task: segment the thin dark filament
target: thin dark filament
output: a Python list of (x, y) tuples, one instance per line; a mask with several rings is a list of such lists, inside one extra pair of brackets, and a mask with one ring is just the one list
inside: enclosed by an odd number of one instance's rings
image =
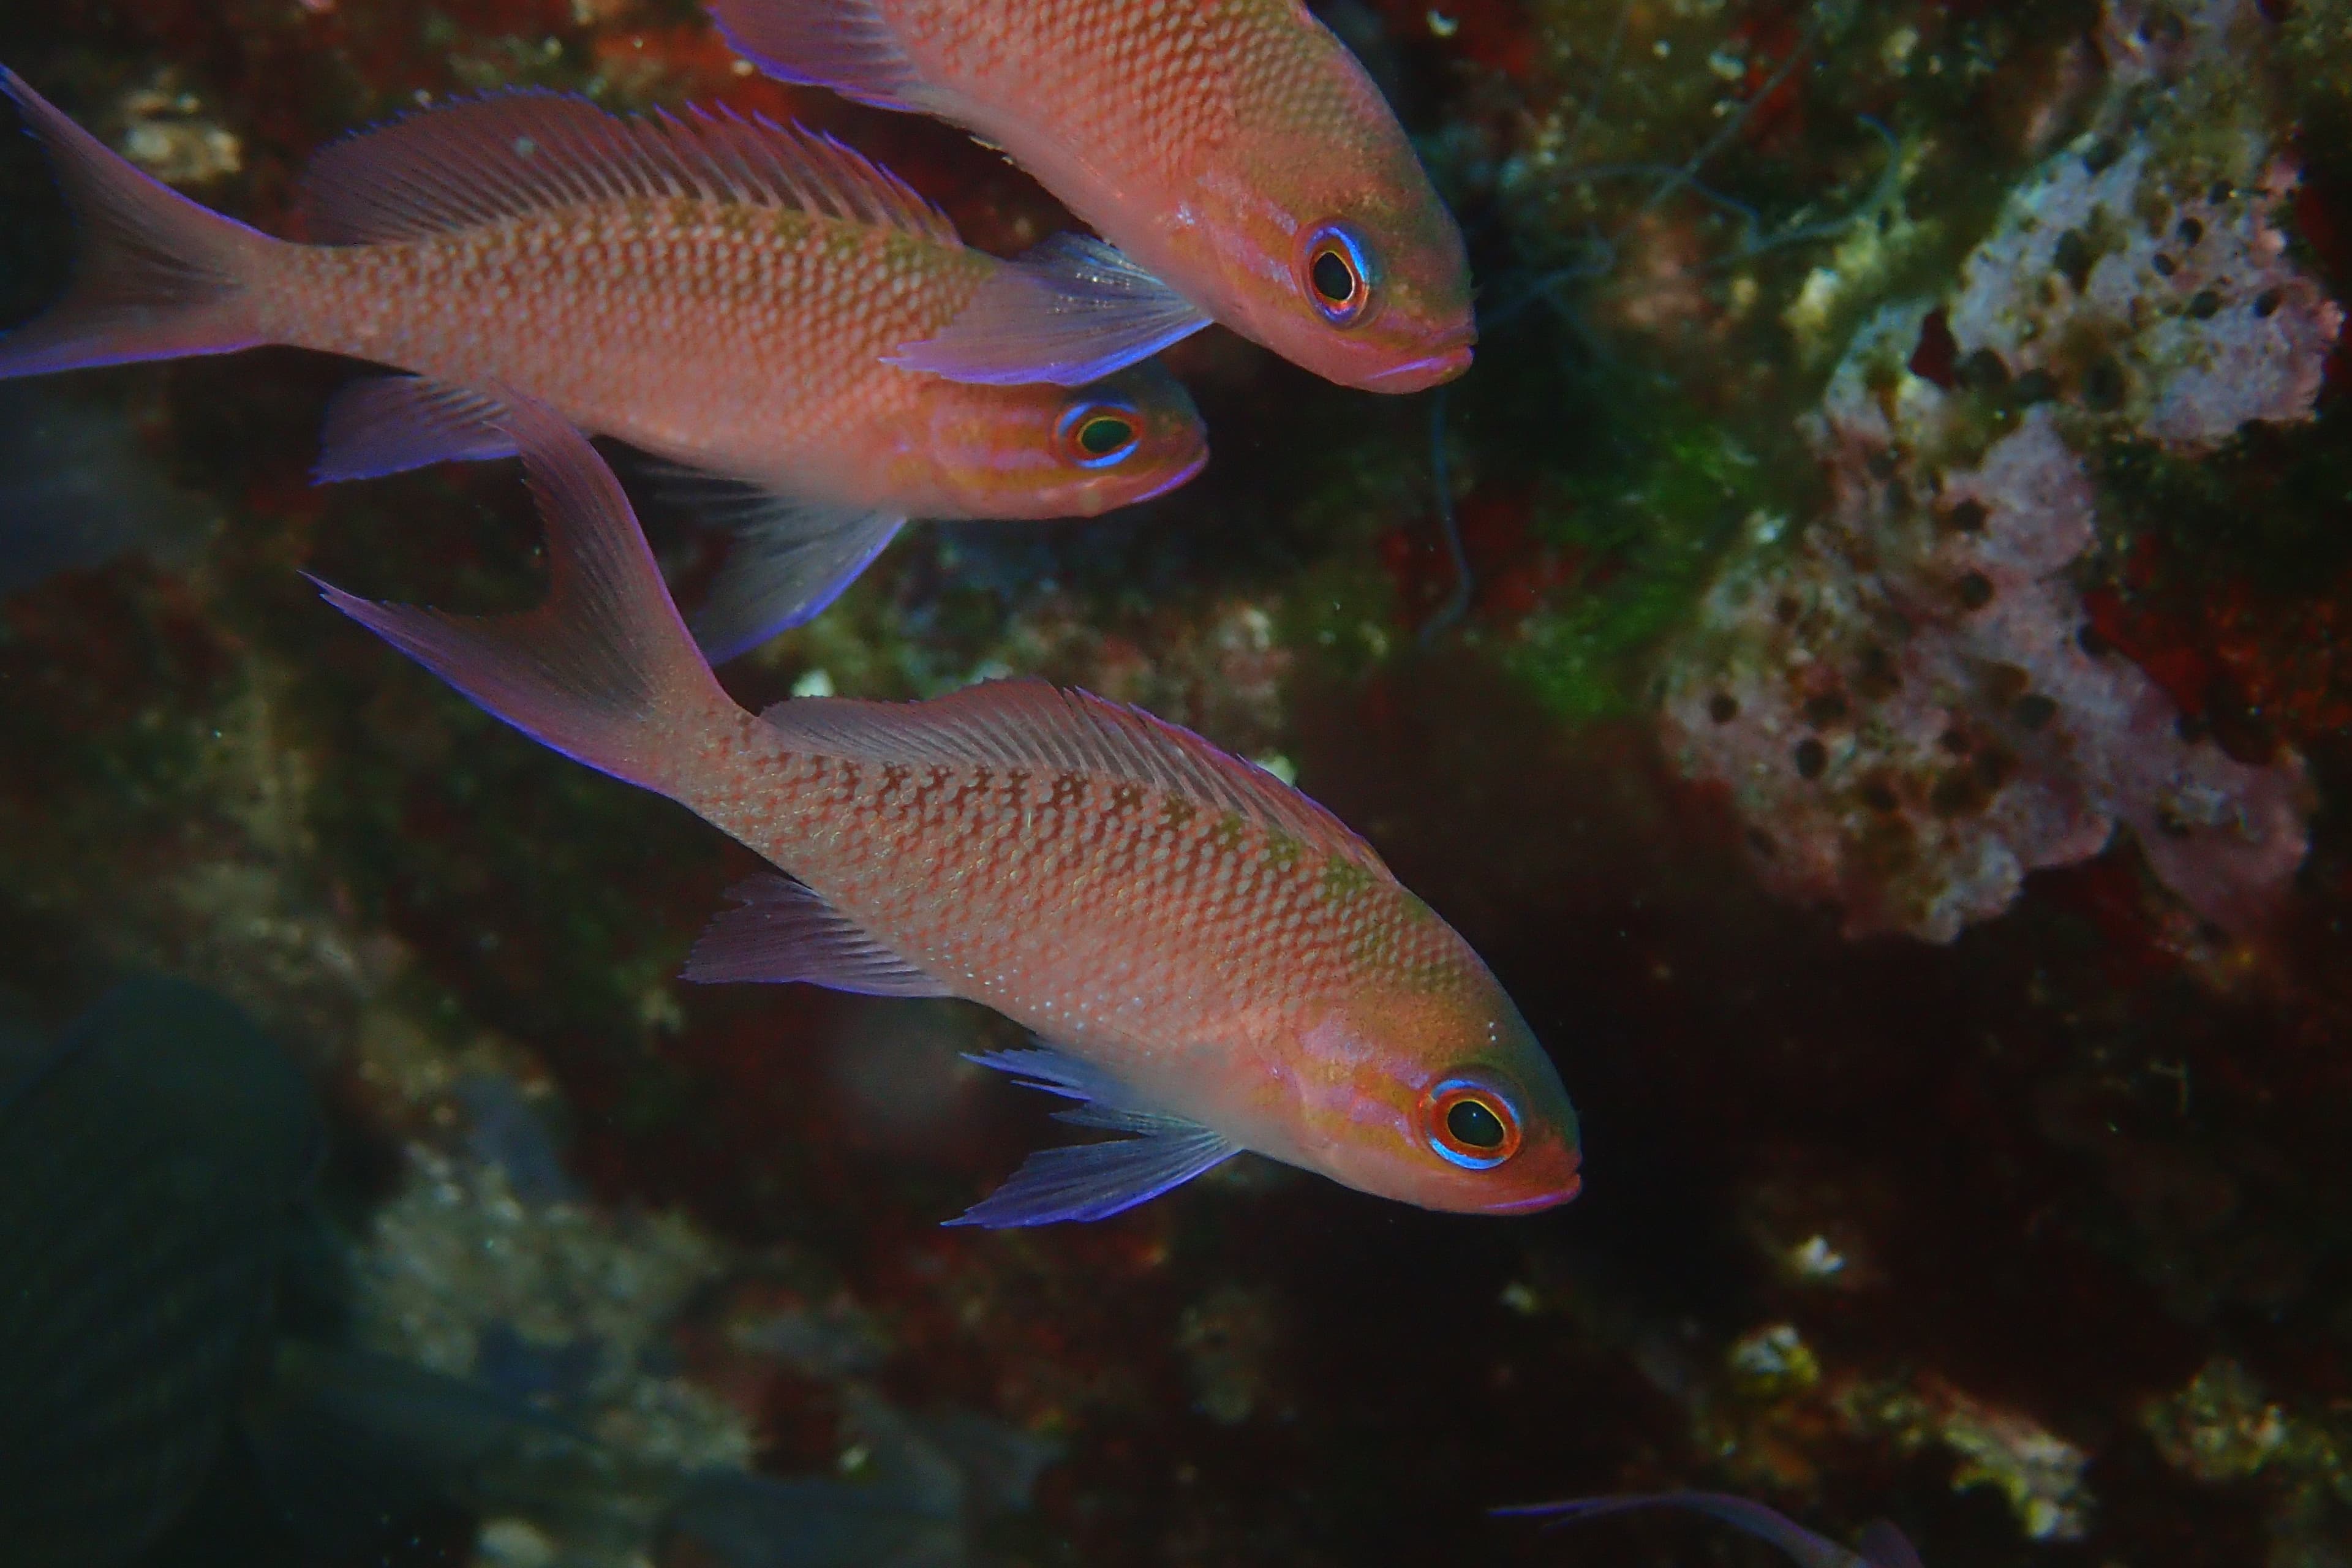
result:
[(1435, 489), (1439, 526), (1453, 574), (1453, 587), (1446, 599), (1419, 631), (1418, 641), (1424, 648), (1465, 617), (1473, 597), (1474, 581), (1459, 531), (1452, 492), (1445, 447), (1445, 411), (1448, 387), (1439, 386), (1431, 400), (1431, 464)]
[(1809, 60), (1825, 26), (1831, 7), (1829, 0), (1818, 0), (1810, 14), (1804, 32), (1786, 59), (1759, 91), (1746, 99), (1717, 131), (1669, 178), (1659, 186), (1638, 211), (1647, 214), (1696, 178), (1698, 174), (1745, 126), (1758, 107), (1769, 100), (1799, 68)]
[(1635, 0), (1626, 0), (1618, 14), (1603, 55), (1593, 90), (1560, 150), (1559, 158), (1564, 162), (1574, 150), (1596, 119), (1604, 102), (1614, 74)]

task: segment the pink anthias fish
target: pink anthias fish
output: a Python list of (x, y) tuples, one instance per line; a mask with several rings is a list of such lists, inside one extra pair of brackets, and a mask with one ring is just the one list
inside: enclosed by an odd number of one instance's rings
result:
[(712, 12), (734, 47), (772, 76), (828, 87), (866, 104), (937, 115), (1002, 148), (1109, 242), (1060, 236), (999, 275), (946, 331), (904, 350), (899, 362), (966, 380), (1084, 382), (1156, 351), (1215, 320), (1335, 383), (1382, 392), (1412, 393), (1466, 370), (1476, 337), (1463, 238), (1382, 96), (1345, 46), (1297, 0), (710, 0)]
[(1139, 711), (1035, 681), (994, 682), (919, 703), (803, 698), (752, 715), (721, 690), (677, 616), (618, 485), (574, 431), (545, 411), (518, 402), (501, 418), (524, 457), (547, 528), (551, 596), (536, 613), (487, 620), (374, 604), (327, 587), (328, 599), (507, 722), (584, 763), (679, 802), (785, 871), (746, 883), (694, 948), (686, 976), (696, 981), (799, 981), (876, 995), (960, 997), (991, 1006), (1034, 1031), (1041, 1046), (977, 1058), (1075, 1102), (1064, 1120), (1129, 1137), (1041, 1152), (963, 1221), (996, 1226), (1098, 1218), (1143, 1202), (1245, 1149), (1430, 1209), (1516, 1214), (1566, 1202), (1580, 1187), (1576, 1119), (1551, 1063), (1477, 955), (1333, 816), (1265, 772)]
[(1736, 1495), (1698, 1491), (1598, 1497), (1492, 1510), (1498, 1516), (1543, 1518), (1555, 1524), (1643, 1508), (1668, 1507), (1687, 1509), (1726, 1521), (1782, 1550), (1803, 1568), (1923, 1568), (1917, 1552), (1900, 1529), (1888, 1521), (1877, 1520), (1864, 1527), (1857, 1549), (1848, 1549), (1797, 1524), (1766, 1505)]
[(508, 93), (426, 111), (327, 148), (305, 178), (314, 246), (278, 241), (200, 207), (132, 168), (3, 69), (0, 83), (49, 153), (89, 240), (78, 284), (51, 314), (0, 339), (0, 378), (283, 343), (358, 356), (415, 374), (354, 383), (328, 410), (321, 480), (508, 454), (482, 388), (494, 382), (545, 401), (586, 430), (621, 439), (670, 463), (679, 497), (737, 536), (697, 630), (723, 659), (819, 611), (868, 563), (907, 520), (1095, 515), (1181, 485), (1206, 461), (1203, 428), (1183, 388), (1158, 368), (1139, 366), (1080, 389), (968, 386), (881, 363), (895, 345), (948, 323), (1003, 265), (961, 245), (946, 219), (887, 173), (829, 140), (717, 113), (629, 121), (553, 94)]

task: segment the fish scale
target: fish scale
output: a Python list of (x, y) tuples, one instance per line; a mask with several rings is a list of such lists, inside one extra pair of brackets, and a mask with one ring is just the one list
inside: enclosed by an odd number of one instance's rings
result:
[(142, 175), (3, 69), (0, 83), (50, 153), (87, 238), (75, 289), (47, 316), (0, 338), (0, 377), (282, 343), (376, 360), (410, 374), (352, 382), (328, 406), (320, 479), (365, 479), (435, 463), (511, 455), (495, 419), (504, 393), (543, 400), (588, 431), (628, 442), (667, 465), (672, 499), (735, 535), (697, 624), (715, 657), (730, 658), (830, 604), (910, 518), (1021, 519), (1097, 514), (1182, 484), (1206, 461), (1202, 427), (1183, 389), (1157, 367), (1138, 366), (1092, 385), (983, 387), (944, 380), (893, 363), (896, 351), (948, 325), (1003, 266), (962, 246), (946, 218), (893, 176), (828, 139), (718, 112), (624, 121), (581, 100), (524, 91), (452, 102), (331, 145), (314, 159), (302, 190), (314, 246), (278, 241), (210, 213)]
[[(1213, 320), (1340, 384), (1404, 393), (1443, 382), (1466, 369), (1475, 335), (1466, 257), (1461, 237), (1381, 93), (1344, 46), (1297, 0), (713, 0), (711, 10), (735, 47), (772, 76), (827, 86), (876, 107), (929, 113), (965, 127), (1023, 166), (1116, 249), (1116, 258), (1045, 247), (998, 276), (945, 331), (908, 349), (901, 362), (952, 378), (997, 384), (1039, 380), (1073, 384), (1147, 355)], [(1327, 250), (1343, 259), (1355, 287), (1337, 297), (1315, 288), (1315, 263)]]
[[(1208, 1037), (1239, 1046), (1286, 1028), (1378, 971), (1402, 974), (1427, 994), (1467, 994), (1484, 971), (1464, 942), (1409, 894), (1360, 863), (1160, 792), (1072, 773), (1013, 778), (997, 770), (841, 760), (800, 752), (753, 728), (736, 751), (674, 786), (698, 813), (800, 879), (920, 968), (1078, 1053), (1122, 1061), (1160, 1043)], [(1213, 1109), (1177, 1085), (1158, 1096), (1182, 1114)], [(1163, 945), (1150, 939), (1173, 923), (1188, 940)], [(1150, 953), (1142, 969), (1116, 955)]]
[(276, 342), (398, 363), (445, 382), (537, 387), (582, 423), (664, 455), (742, 474), (785, 467), (843, 500), (899, 500), (917, 510), (953, 510), (902, 446), (903, 432), (926, 426), (935, 402), (970, 401), (974, 390), (877, 366), (887, 349), (936, 328), (959, 310), (991, 266), (978, 252), (913, 241), (786, 209), (760, 211), (753, 222), (730, 221), (741, 208), (683, 202), (665, 224), (645, 205), (614, 204), (534, 216), (405, 245), (293, 249), (261, 296), (260, 330)]
[[(1137, 1018), (1139, 1037), (1216, 1026), (1197, 1008), (1239, 1009), (1244, 997), (1260, 1005), (1349, 982), (1347, 955), (1370, 922), (1391, 928), (1379, 952), (1405, 944), (1405, 925), (1433, 934), (1443, 930), (1399, 901), (1346, 898), (1352, 885), (1329, 874), (1344, 862), (1156, 791), (1134, 790), (1131, 805), (1118, 805), (1119, 784), (1073, 773), (1003, 782), (993, 770), (933, 767), (922, 786), (910, 789), (908, 770), (835, 764), (844, 773), (822, 819), (856, 823), (855, 837), (807, 847), (782, 837), (753, 847), (800, 869), (801, 878), (929, 968), (978, 976), (1001, 973), (1007, 951), (1097, 945), (1124, 952), (1132, 927), (1156, 926), (1171, 912), (1189, 916), (1198, 944), (1168, 956), (1188, 1016)], [(992, 984), (991, 1001), (1026, 1023), (1038, 1011), (1085, 1015), (1103, 994), (1086, 972), (1065, 975), (1030, 964), (1020, 984)], [(955, 889), (908, 880), (895, 864), (904, 858), (960, 870)], [(1025, 908), (1037, 911), (1016, 942), (1003, 922)], [(1047, 889), (1058, 889), (1049, 909), (1037, 903)], [(810, 759), (822, 778), (825, 759)]]
[(1023, 1225), (1115, 1214), (1247, 1149), (1425, 1207), (1515, 1213), (1566, 1201), (1578, 1188), (1574, 1113), (1542, 1048), (1478, 956), (1336, 818), (1263, 770), (1137, 710), (1032, 681), (986, 683), (917, 704), (802, 698), (751, 716), (718, 686), (678, 623), (624, 496), (572, 430), (523, 404), (508, 414), (547, 521), (551, 596), (541, 611), (489, 621), (369, 603), (331, 588), (329, 600), (508, 721), (580, 761), (678, 801), (787, 873), (744, 883), (688, 957), (688, 979), (805, 981), (872, 994), (954, 996), (984, 1004), (1034, 1032), (1044, 1047), (982, 1058), (1081, 1104), (1065, 1115), (1129, 1138), (1041, 1152), (964, 1221)]

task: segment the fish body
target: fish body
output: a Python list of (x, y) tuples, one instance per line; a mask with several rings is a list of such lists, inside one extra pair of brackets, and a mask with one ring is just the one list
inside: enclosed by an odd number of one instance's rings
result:
[(330, 412), (321, 478), (362, 478), (443, 458), (504, 456), (478, 389), (495, 383), (546, 402), (587, 431), (618, 438), (691, 472), (722, 478), (769, 504), (736, 508), (746, 564), (812, 540), (835, 540), (822, 571), (766, 584), (761, 609), (743, 608), (718, 642), (742, 642), (820, 608), (906, 518), (1004, 519), (1097, 514), (1184, 482), (1206, 459), (1202, 426), (1181, 387), (1156, 367), (1137, 366), (1086, 389), (962, 384), (882, 362), (895, 346), (945, 326), (1002, 265), (961, 245), (947, 220), (885, 172), (824, 139), (723, 116), (626, 121), (578, 100), (529, 92), (485, 98), (425, 112), (326, 148), (305, 176), (313, 246), (275, 240), (195, 207), (121, 163), (13, 77), (0, 77), (58, 163), (95, 241), (89, 276), (57, 312), (0, 340), (0, 376), (278, 342), (373, 360), (417, 378), (357, 383)]
[(868, 994), (957, 996), (988, 1005), (1034, 1031), (1046, 1048), (985, 1058), (1076, 1103), (1065, 1119), (1131, 1137), (1044, 1152), (968, 1219), (1011, 1225), (1113, 1214), (1246, 1149), (1427, 1208), (1513, 1213), (1566, 1201), (1578, 1188), (1575, 1117), (1555, 1071), (1503, 990), (1471, 949), (1329, 814), (1257, 768), (1138, 711), (1036, 682), (993, 683), (913, 705), (808, 698), (753, 716), (728, 699), (682, 635), (611, 477), (561, 426), (520, 413), (514, 422), (548, 521), (554, 587), (544, 611), (504, 621), (467, 621), (329, 594), (333, 602), (507, 721), (581, 761), (680, 801), (789, 874), (751, 883), (696, 947), (689, 979), (805, 980)]
[[(911, 709), (887, 704), (784, 705), (768, 720), (737, 727), (733, 746), (680, 782), (682, 801), (798, 879), (949, 993), (994, 1007), (1079, 1059), (1103, 1068), (1150, 1107), (1217, 1130), (1237, 1145), (1378, 1191), (1387, 1184), (1378, 1155), (1412, 1145), (1410, 1104), (1388, 1102), (1401, 1062), (1378, 1041), (1476, 1042), (1480, 1054), (1524, 1053), (1532, 1042), (1489, 973), (1463, 940), (1392, 878), (1366, 844), (1318, 812), (1268, 813), (1212, 769), (1236, 773), (1252, 765), (1202, 758), (1200, 780), (1110, 767), (1083, 747), (1148, 725), (1112, 707), (1034, 683), (972, 689)], [(1038, 753), (1001, 742), (1002, 761), (935, 738), (941, 728), (984, 735), (992, 728), (1036, 735)], [(1070, 748), (1066, 767), (1044, 760), (1057, 741)], [(1361, 1137), (1375, 1116), (1390, 1135), (1367, 1144)]]
[(1132, 341), (1143, 352), (1213, 319), (1339, 384), (1401, 394), (1443, 382), (1467, 368), (1475, 338), (1466, 258), (1460, 234), (1385, 101), (1352, 54), (1296, 0), (713, 0), (712, 12), (736, 47), (774, 76), (830, 86), (870, 104), (930, 113), (972, 131), (1025, 168), (1161, 289), (1110, 300), (1082, 288), (1057, 308), (992, 293), (978, 319), (913, 360), (950, 374), (1008, 377), (1025, 369), (1059, 376), (1116, 361), (1050, 348), (1073, 314), (1098, 317), (1108, 332), (1120, 315), (1161, 308), (1160, 325)]

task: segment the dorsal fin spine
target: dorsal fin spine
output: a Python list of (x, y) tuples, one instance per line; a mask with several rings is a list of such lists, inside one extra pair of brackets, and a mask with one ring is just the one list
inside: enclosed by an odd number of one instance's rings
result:
[(315, 160), (304, 184), (320, 238), (342, 243), (405, 240), (573, 205), (689, 199), (793, 208), (814, 216), (888, 227), (949, 247), (961, 244), (945, 216), (895, 174), (829, 136), (718, 107), (689, 106), (682, 115), (661, 110), (633, 120), (612, 115), (582, 99), (527, 89), (462, 100), (401, 118), (329, 146)]

